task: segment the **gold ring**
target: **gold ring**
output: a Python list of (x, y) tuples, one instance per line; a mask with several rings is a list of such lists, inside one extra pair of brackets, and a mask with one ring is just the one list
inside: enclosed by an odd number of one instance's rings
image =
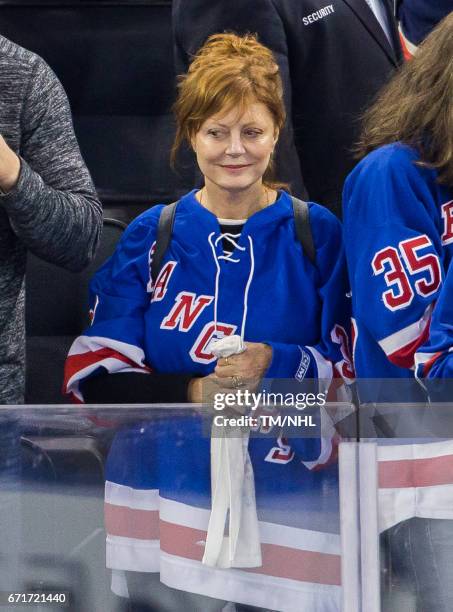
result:
[(232, 379), (232, 383), (235, 388), (239, 388), (241, 387), (243, 383), (241, 377), (237, 376), (232, 376), (231, 379)]
[(230, 364), (229, 357), (225, 357), (224, 359), (226, 367), (227, 366), (231, 365)]

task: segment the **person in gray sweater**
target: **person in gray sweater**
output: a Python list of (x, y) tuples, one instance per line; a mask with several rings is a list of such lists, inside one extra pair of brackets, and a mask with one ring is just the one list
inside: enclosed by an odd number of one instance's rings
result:
[(81, 156), (74, 133), (68, 100), (60, 82), (46, 63), (37, 55), (0, 36), (0, 404), (17, 404), (23, 402), (24, 387), (25, 337), (24, 312), (24, 281), (27, 249), (46, 260), (73, 271), (82, 270), (93, 257), (100, 234), (102, 222), (102, 210), (89, 173)]

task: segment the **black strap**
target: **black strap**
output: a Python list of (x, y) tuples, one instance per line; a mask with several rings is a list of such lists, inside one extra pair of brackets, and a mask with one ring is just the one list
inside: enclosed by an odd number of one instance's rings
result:
[(173, 202), (163, 208), (160, 215), (157, 233), (155, 250), (153, 256), (151, 266), (151, 277), (154, 285), (161, 269), (162, 262), (171, 240), (177, 206), (178, 202)]
[(313, 265), (315, 266), (316, 252), (310, 225), (309, 214), (309, 208), (307, 202), (303, 201), (291, 196), (293, 208), (296, 234), (297, 238), (301, 245), (305, 254)]
[[(163, 259), (171, 241), (176, 211), (178, 202), (174, 202), (164, 207), (160, 215), (157, 233), (155, 251), (153, 255), (151, 267), (151, 275), (153, 284), (155, 283), (161, 269)], [(293, 208), (296, 233), (297, 238), (301, 245), (305, 254), (313, 265), (315, 264), (316, 253), (312, 235), (309, 217), (309, 208), (306, 202), (291, 196)]]

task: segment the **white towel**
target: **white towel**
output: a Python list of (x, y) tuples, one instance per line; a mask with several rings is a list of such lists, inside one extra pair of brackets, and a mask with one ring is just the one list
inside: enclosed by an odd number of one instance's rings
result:
[[(230, 426), (221, 428), (213, 426), (211, 441), (211, 484), (212, 506), (207, 535), (203, 563), (212, 567), (230, 568), (261, 567), (262, 561), (258, 522), (256, 507), (253, 469), (248, 451), (249, 429)], [(219, 340), (210, 348), (217, 358), (230, 356), (247, 350), (240, 336), (236, 335)], [(224, 535), (228, 515), (228, 535)]]

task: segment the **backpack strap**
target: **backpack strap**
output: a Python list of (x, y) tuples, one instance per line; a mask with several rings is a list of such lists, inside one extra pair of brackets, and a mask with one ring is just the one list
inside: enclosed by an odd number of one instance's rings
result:
[(156, 239), (155, 250), (152, 258), (151, 269), (151, 277), (154, 285), (156, 281), (161, 269), (163, 259), (171, 241), (173, 231), (176, 209), (179, 201), (177, 201), (167, 205), (162, 209), (159, 220)]
[(296, 236), (302, 247), (304, 253), (313, 265), (315, 265), (316, 257), (316, 251), (310, 224), (309, 213), (309, 208), (307, 202), (303, 201), (291, 196), (292, 203), (293, 207)]
[[(154, 285), (161, 269), (163, 259), (171, 241), (173, 230), (175, 217), (178, 201), (165, 206), (162, 210), (159, 220), (157, 233), (155, 250), (153, 255), (151, 267), (151, 277)], [(296, 234), (297, 238), (300, 243), (305, 254), (313, 265), (315, 265), (316, 253), (310, 224), (308, 203), (291, 196), (293, 208)]]

